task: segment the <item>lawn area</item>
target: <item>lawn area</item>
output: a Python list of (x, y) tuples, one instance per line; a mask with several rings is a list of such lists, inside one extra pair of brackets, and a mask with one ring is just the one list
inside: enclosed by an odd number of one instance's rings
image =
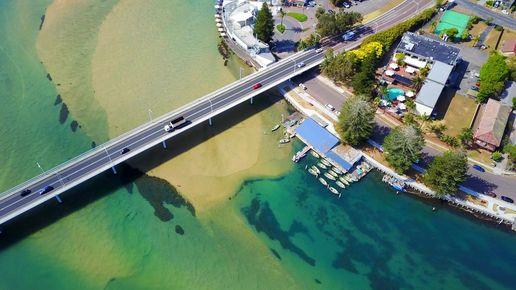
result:
[(486, 150), (482, 149), (477, 149), (475, 150), (468, 150), (468, 151), (467, 155), (472, 158), (478, 161), (488, 165), (492, 165), (493, 161), (491, 158), (491, 153)]
[(286, 29), (284, 25), (282, 24), (278, 24), (277, 26), (276, 24), (276, 28), (280, 33), (284, 33), (285, 29)]
[(474, 99), (458, 94), (456, 94), (453, 98), (444, 117), (443, 122), (446, 124), (447, 128), (446, 134), (453, 136), (457, 136), (460, 132), (462, 128), (469, 127), (476, 110), (477, 105)]
[(500, 49), (502, 44), (503, 46), (504, 41), (511, 39), (516, 39), (516, 32), (509, 29), (505, 29), (503, 33), (500, 42), (499, 47)]
[(396, 6), (404, 1), (405, 0), (394, 0), (390, 1), (385, 5), (379, 9), (376, 10), (368, 14), (364, 15), (362, 23), (366, 23), (381, 15), (390, 10)]
[[(478, 23), (473, 25), (472, 29), (469, 32), (473, 37), (478, 36), (487, 28), (487, 24), (485, 22), (481, 21)], [(473, 46), (475, 42), (474, 41), (470, 41), (469, 44), (469, 46)]]
[(502, 32), (494, 29), (491, 30), (491, 31), (486, 38), (486, 39), (484, 42), (484, 44), (488, 46), (488, 51), (490, 51), (495, 50), (496, 44), (501, 35)]
[(303, 14), (304, 13), (288, 12), (286, 15), (291, 17), (295, 19), (300, 22), (304, 22), (308, 20), (308, 19), (307, 15)]

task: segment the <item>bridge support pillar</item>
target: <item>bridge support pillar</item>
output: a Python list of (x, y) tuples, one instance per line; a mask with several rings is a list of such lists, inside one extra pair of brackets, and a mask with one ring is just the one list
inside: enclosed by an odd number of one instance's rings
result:
[(250, 104), (253, 104), (253, 101), (254, 97), (251, 97), (250, 102)]
[(168, 148), (167, 147), (165, 139), (162, 143), (164, 149)]
[(56, 195), (55, 197), (59, 203), (62, 203), (62, 200), (59, 195)]
[(114, 166), (111, 167), (114, 174), (117, 174), (117, 172)]
[(209, 120), (209, 125), (212, 126), (212, 118), (209, 118), (208, 122)]

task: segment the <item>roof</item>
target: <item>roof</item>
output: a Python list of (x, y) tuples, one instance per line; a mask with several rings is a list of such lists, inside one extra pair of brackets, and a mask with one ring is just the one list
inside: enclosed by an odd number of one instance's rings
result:
[(330, 159), (335, 162), (339, 165), (344, 169), (348, 171), (353, 167), (353, 164), (348, 163), (347, 161), (342, 158), (332, 150), (331, 150), (325, 154)]
[(337, 137), (332, 134), (318, 124), (311, 118), (306, 118), (295, 130), (295, 131), (299, 138), (309, 145), (313, 147), (317, 152), (324, 154), (334, 147), (339, 142)]
[(415, 102), (419, 103), (431, 108), (434, 108), (444, 88), (444, 85), (431, 80), (427, 79), (424, 83), (416, 98)]
[(427, 79), (434, 81), (441, 84), (445, 85), (447, 81), (449, 76), (453, 70), (453, 66), (443, 63), (439, 61), (436, 61), (431, 68), (427, 77)]
[(511, 39), (504, 41), (504, 43), (502, 45), (501, 51), (505, 53), (509, 53), (511, 52), (516, 53), (516, 39)]
[(406, 32), (403, 36), (396, 50), (401, 52), (408, 53), (419, 56), (428, 60), (434, 60), (453, 65), (455, 64), (459, 55), (460, 49), (447, 44), (444, 42), (410, 32)]
[(475, 131), (474, 138), (476, 139), (498, 147), (500, 145), (507, 122), (512, 109), (511, 107), (504, 105), (500, 102), (493, 99), (489, 99), (486, 105), (479, 124), (477, 130)]

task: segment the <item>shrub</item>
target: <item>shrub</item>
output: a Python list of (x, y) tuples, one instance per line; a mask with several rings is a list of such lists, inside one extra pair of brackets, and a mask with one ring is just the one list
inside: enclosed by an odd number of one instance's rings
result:
[(503, 158), (502, 153), (498, 151), (496, 151), (492, 153), (491, 158), (493, 160), (496, 162), (500, 162)]

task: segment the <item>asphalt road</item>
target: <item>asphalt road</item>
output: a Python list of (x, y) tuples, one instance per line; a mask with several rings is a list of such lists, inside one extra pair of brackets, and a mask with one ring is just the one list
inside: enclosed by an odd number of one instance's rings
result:
[(484, 7), (471, 2), (468, 0), (456, 0), (455, 2), (459, 5), (464, 7), (473, 12), (479, 16), (484, 19), (492, 18), (493, 20), (492, 22), (498, 25), (515, 30), (516, 30), (516, 20), (511, 17), (511, 16), (498, 13)]
[[(0, 195), (0, 224), (5, 222), (51, 198), (60, 191), (67, 190), (107, 169), (128, 159), (146, 148), (159, 144), (162, 140), (187, 130), (197, 122), (204, 120), (218, 110), (222, 110), (235, 105), (250, 97), (254, 93), (265, 91), (267, 87), (290, 75), (301, 73), (294, 69), (296, 63), (304, 62), (307, 68), (311, 65), (321, 63), (325, 53), (317, 53), (314, 49), (296, 54), (292, 58), (283, 60), (269, 67), (243, 79), (235, 82), (212, 94), (192, 102), (171, 114), (160, 117), (154, 123), (141, 127), (140, 129), (116, 139), (116, 141), (101, 145), (81, 159), (77, 160), (57, 169), (50, 170), (35, 179), (29, 184), (25, 184)], [(353, 48), (360, 43), (361, 38), (374, 31), (387, 28), (412, 16), (418, 10), (431, 2), (427, 0), (410, 0), (383, 15), (369, 24), (358, 29), (360, 37), (353, 41), (347, 42), (340, 42), (336, 40), (330, 43), (336, 51)], [(164, 124), (182, 115), (190, 124), (172, 133), (168, 133), (163, 130)], [(54, 190), (43, 195), (36, 193), (46, 186), (53, 186)], [(32, 193), (24, 197), (20, 195), (24, 188), (32, 189)], [(256, 91), (251, 88), (255, 83), (262, 83), (262, 88)], [(120, 152), (126, 147), (131, 150), (124, 154)]]

